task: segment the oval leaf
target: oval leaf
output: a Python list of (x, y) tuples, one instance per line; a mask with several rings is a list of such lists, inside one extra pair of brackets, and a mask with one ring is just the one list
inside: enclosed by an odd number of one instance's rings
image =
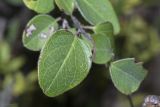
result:
[(115, 86), (118, 90), (124, 94), (128, 95), (131, 94), (136, 91), (139, 87), (141, 83), (145, 77), (147, 73), (145, 69), (142, 67), (141, 63), (135, 63), (135, 60), (132, 58), (126, 58), (128, 59), (124, 59), (116, 61), (112, 63), (111, 62), (110, 71), (111, 78)]
[(95, 29), (93, 29), (95, 33), (102, 33), (106, 35), (112, 35), (113, 37), (113, 27), (111, 23), (109, 22), (105, 22), (103, 23), (98, 24), (93, 28)]
[(43, 91), (47, 96), (54, 97), (63, 93), (71, 89), (79, 84), (87, 75), (91, 66), (91, 61), (90, 56), (91, 58), (91, 52), (88, 48), (83, 42), (82, 40), (81, 40), (76, 36), (71, 33), (64, 30), (59, 30), (61, 31), (58, 31), (48, 40), (46, 44), (43, 48), (41, 52), (39, 61), (38, 65), (39, 83)]
[(54, 9), (54, 0), (44, 0), (46, 1), (42, 0), (23, 0), (26, 6), (30, 9), (35, 11), (39, 13), (48, 13)]
[(112, 45), (110, 37), (105, 35), (101, 33), (97, 34), (94, 34), (93, 37), (94, 42), (95, 46), (95, 53), (93, 58), (93, 62), (94, 62), (98, 64), (105, 64), (110, 61), (113, 57), (114, 55), (112, 47)]
[(56, 3), (59, 8), (67, 14), (71, 15), (74, 9), (74, 0), (55, 0)]
[(23, 43), (25, 47), (31, 50), (35, 51), (39, 51), (43, 46), (48, 38), (52, 35), (54, 31), (58, 29), (58, 25), (55, 19), (50, 16), (46, 15), (37, 15), (37, 16), (30, 20), (30, 22), (28, 23), (26, 28), (23, 33)]
[(108, 21), (112, 23), (114, 28), (114, 32), (115, 34), (119, 33), (120, 29), (119, 23), (117, 17), (113, 8), (110, 2), (108, 1), (110, 0), (100, 0), (102, 1), (96, 0), (76, 0), (77, 6), (79, 10), (83, 16), (90, 24), (95, 25)]

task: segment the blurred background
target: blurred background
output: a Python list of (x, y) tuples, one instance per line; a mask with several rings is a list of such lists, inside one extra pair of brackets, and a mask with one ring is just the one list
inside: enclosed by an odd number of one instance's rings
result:
[[(36, 13), (26, 8), (21, 0), (0, 0), (0, 107), (130, 107), (127, 97), (120, 93), (113, 85), (111, 81), (108, 73), (108, 69), (106, 65), (98, 65), (94, 64), (87, 78), (77, 87), (69, 91), (62, 95), (55, 98), (50, 98), (44, 95), (40, 88), (38, 84), (37, 77), (37, 63), (39, 52), (33, 52), (28, 50), (24, 48), (21, 39), (23, 30), (28, 21), (33, 17)], [(143, 61), (145, 68), (149, 71), (148, 75), (137, 92), (132, 95), (132, 97), (135, 107), (141, 107), (143, 101), (145, 96), (151, 94), (160, 95), (160, 0), (111, 0), (118, 16), (121, 24), (121, 31), (119, 35), (115, 36), (116, 52), (117, 58), (135, 57), (137, 61)], [(61, 12), (57, 8), (50, 13), (53, 17), (61, 16)], [(75, 9), (75, 14), (79, 17), (79, 13)], [(81, 19), (82, 23), (85, 20)]]

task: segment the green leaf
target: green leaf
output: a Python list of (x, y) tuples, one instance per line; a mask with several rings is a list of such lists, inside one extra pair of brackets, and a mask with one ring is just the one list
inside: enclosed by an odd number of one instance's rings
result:
[(56, 3), (59, 8), (67, 14), (72, 15), (72, 13), (74, 9), (74, 0), (55, 0)]
[(94, 42), (95, 46), (95, 53), (93, 58), (93, 62), (94, 62), (98, 64), (105, 64), (110, 61), (113, 57), (114, 55), (112, 47), (111, 39), (110, 38), (108, 34), (108, 36), (101, 33), (97, 34), (94, 34), (93, 37)]
[[(13, 59), (12, 59), (6, 63), (2, 63), (0, 66), (0, 70), (1, 72), (0, 73), (3, 74), (9, 74), (19, 71), (20, 68), (24, 65), (25, 59), (22, 57), (18, 57)], [(5, 66), (6, 64), (7, 66), (8, 67)]]
[(112, 35), (113, 37), (113, 25), (109, 22), (106, 22), (98, 24), (93, 28), (95, 29), (93, 29), (95, 33), (104, 33), (106, 35)]
[(8, 2), (13, 5), (21, 5), (23, 3), (22, 0), (5, 0)]
[(48, 39), (53, 33), (54, 31), (58, 29), (58, 25), (56, 20), (52, 17), (47, 15), (38, 15), (36, 16), (32, 19), (31, 20), (27, 25), (26, 29), (24, 30), (23, 37), (23, 43), (25, 47), (31, 50), (35, 51), (39, 51), (43, 46)]
[(23, 0), (26, 6), (30, 9), (35, 11), (39, 13), (48, 13), (54, 9), (54, 0)]
[(94, 33), (93, 38), (95, 46), (95, 53), (93, 59), (94, 62), (98, 64), (105, 64), (111, 60), (114, 56), (113, 49), (114, 45), (113, 34), (113, 28), (112, 24), (108, 22), (104, 22), (104, 23), (99, 24), (95, 26), (93, 30), (94, 30), (95, 34)]
[(57, 96), (71, 89), (79, 84), (87, 75), (90, 69), (91, 65), (91, 52), (88, 47), (84, 44), (84, 42), (75, 35), (72, 34), (72, 33), (65, 30), (62, 30), (58, 31), (48, 40), (46, 44), (43, 48), (40, 55), (38, 66), (38, 77), (40, 86), (45, 94), (48, 96), (53, 97)]
[(8, 64), (8, 66), (4, 68), (5, 73), (10, 73), (18, 71), (24, 64), (25, 61), (24, 57), (19, 57), (12, 59)]
[(114, 28), (114, 32), (115, 34), (119, 33), (120, 29), (120, 26), (115, 12), (109, 0), (100, 0), (102, 1), (96, 0), (76, 0), (76, 3), (79, 10), (83, 16), (90, 24), (95, 25), (108, 21), (112, 23)]
[(26, 88), (26, 83), (24, 75), (20, 72), (19, 72), (15, 73), (15, 75), (14, 80), (15, 78), (14, 82), (13, 89), (13, 95), (15, 96), (19, 96), (25, 92)]
[(76, 35), (77, 33), (77, 32), (76, 28), (68, 28), (67, 30), (71, 32)]
[(144, 79), (147, 73), (145, 69), (142, 67), (141, 63), (135, 63), (135, 59), (131, 58), (126, 58), (128, 59), (117, 60), (119, 61), (112, 62), (110, 68), (110, 72), (111, 78), (115, 86), (118, 90), (124, 94), (128, 95), (131, 94), (136, 91), (139, 87), (141, 83)]
[(2, 65), (2, 67), (5, 67), (1, 64), (5, 64), (4, 65), (8, 62), (9, 62), (9, 61), (11, 57), (11, 49), (8, 43), (4, 41), (0, 41), (0, 70)]

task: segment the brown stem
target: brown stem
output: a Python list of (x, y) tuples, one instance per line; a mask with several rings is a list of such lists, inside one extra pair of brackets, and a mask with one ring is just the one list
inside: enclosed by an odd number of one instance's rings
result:
[(132, 100), (131, 95), (128, 95), (127, 97), (129, 101), (130, 105), (130, 107), (134, 107), (133, 101)]
[(89, 40), (93, 42), (93, 41), (90, 35), (87, 33), (86, 32), (81, 25), (81, 24), (77, 18), (73, 16), (71, 16), (71, 18), (76, 28)]

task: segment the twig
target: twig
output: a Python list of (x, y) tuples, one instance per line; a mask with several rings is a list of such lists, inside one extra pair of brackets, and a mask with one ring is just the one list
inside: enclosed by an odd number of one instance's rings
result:
[(62, 24), (62, 28), (65, 29), (66, 29), (70, 28), (68, 21), (65, 19), (63, 19)]
[(130, 105), (130, 107), (134, 107), (133, 101), (132, 100), (131, 95), (128, 95), (127, 97), (129, 101)]
[(81, 33), (89, 40), (92, 42), (93, 42), (93, 41), (90, 35), (85, 31), (81, 25), (81, 24), (77, 18), (73, 16), (71, 16), (71, 18), (75, 26), (80, 32)]
[(83, 29), (87, 29), (92, 30), (95, 28), (92, 26), (82, 26)]
[(83, 36), (90, 41), (93, 45), (92, 53), (93, 53), (92, 59), (94, 59), (96, 50), (95, 43), (91, 36), (91, 35), (88, 34), (83, 28), (83, 27), (80, 22), (76, 17), (72, 16), (71, 17), (71, 18), (75, 26), (78, 30), (78, 32), (79, 32), (84, 35), (81, 36)]
[(56, 17), (56, 22), (58, 22), (62, 20), (61, 16), (60, 18), (59, 16), (57, 19)]

